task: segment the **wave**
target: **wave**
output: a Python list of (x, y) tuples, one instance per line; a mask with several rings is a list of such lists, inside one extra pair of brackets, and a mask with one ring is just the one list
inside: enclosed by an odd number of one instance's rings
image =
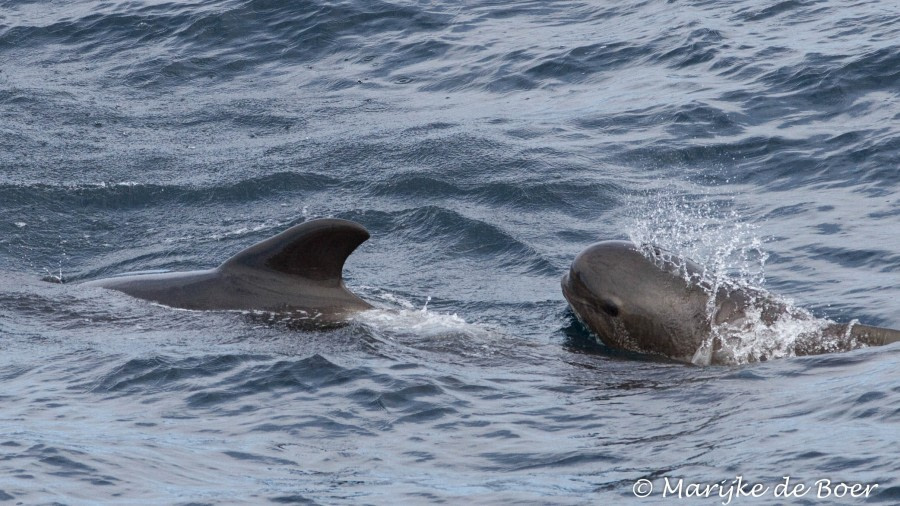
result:
[(61, 209), (109, 208), (124, 209), (180, 204), (185, 206), (219, 204), (269, 199), (284, 193), (295, 195), (299, 193), (320, 191), (339, 186), (338, 181), (330, 176), (314, 173), (279, 172), (240, 180), (230, 184), (226, 181), (211, 186), (140, 183), (135, 181), (86, 183), (80, 182), (53, 184), (35, 182), (22, 184), (0, 184), (0, 200), (13, 209), (48, 204)]

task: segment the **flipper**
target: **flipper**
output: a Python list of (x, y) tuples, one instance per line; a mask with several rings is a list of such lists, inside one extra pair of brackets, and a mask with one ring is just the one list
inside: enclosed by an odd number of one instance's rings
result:
[(872, 346), (881, 346), (897, 342), (900, 342), (900, 331), (896, 330), (865, 325), (856, 323), (851, 325), (850, 333), (852, 337), (856, 338), (860, 342)]
[(265, 269), (317, 281), (328, 281), (341, 282), (343, 266), (349, 255), (362, 243), (371, 236), (363, 226), (351, 221), (339, 219), (316, 219), (295, 226), (281, 233), (252, 246), (238, 253), (223, 263), (221, 268), (240, 268)]

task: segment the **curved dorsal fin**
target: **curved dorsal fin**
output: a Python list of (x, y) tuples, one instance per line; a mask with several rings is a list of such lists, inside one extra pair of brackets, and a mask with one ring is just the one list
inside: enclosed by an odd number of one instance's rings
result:
[(313, 220), (294, 226), (283, 232), (250, 247), (233, 256), (222, 264), (222, 268), (238, 266), (270, 270), (313, 280), (330, 280), (341, 281), (343, 266), (347, 258), (359, 245), (370, 237), (368, 231), (360, 224), (347, 220), (328, 218)]

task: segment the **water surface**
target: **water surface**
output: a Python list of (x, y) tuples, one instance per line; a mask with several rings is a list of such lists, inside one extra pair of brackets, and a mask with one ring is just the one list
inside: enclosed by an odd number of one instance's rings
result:
[[(773, 486), (786, 476), (810, 484), (819, 479), (880, 485), (868, 501), (895, 504), (900, 496), (898, 346), (729, 367), (692, 367), (605, 350), (572, 318), (558, 287), (572, 257), (596, 239), (646, 237), (707, 264), (725, 255), (729, 269), (821, 316), (900, 328), (900, 200), (900, 13), (887, 2), (788, 1), (768, 2), (646, 1), (596, 5), (587, 2), (253, 1), (149, 2), (0, 2), (0, 500), (30, 504), (406, 503), (585, 504), (631, 500), (634, 482), (649, 478), (657, 488), (645, 503), (667, 503), (660, 489), (666, 477), (703, 484), (743, 478)], [(205, 268), (296, 223), (324, 215), (360, 221), (373, 234), (345, 266), (351, 289), (383, 308), (335, 331), (307, 332), (241, 314), (176, 311), (77, 283), (130, 270)], [(756, 244), (763, 254), (740, 257)]]

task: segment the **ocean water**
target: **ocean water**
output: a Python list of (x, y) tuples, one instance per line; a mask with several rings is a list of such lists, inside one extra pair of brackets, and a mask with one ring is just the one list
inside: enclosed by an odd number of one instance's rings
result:
[[(551, 504), (900, 503), (900, 346), (730, 366), (695, 367), (599, 347), (566, 307), (558, 282), (575, 255), (596, 239), (645, 239), (786, 297), (820, 317), (900, 328), (900, 8), (891, 1), (428, 1), (0, 1), (0, 501), (15, 504)], [(373, 233), (345, 265), (350, 289), (380, 307), (335, 330), (301, 331), (281, 321), (235, 313), (178, 311), (78, 283), (127, 271), (208, 268), (249, 245), (314, 216), (357, 220)], [(676, 482), (715, 486), (701, 498), (677, 499)], [(776, 495), (785, 478), (815, 488), (799, 498)], [(758, 497), (737, 496), (737, 479), (768, 488)], [(837, 484), (876, 485), (867, 496), (853, 497)]]

